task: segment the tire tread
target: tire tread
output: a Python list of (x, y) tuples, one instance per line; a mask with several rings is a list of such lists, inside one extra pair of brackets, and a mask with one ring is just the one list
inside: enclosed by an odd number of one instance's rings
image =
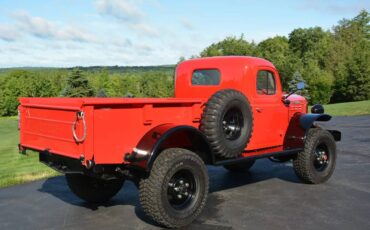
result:
[[(152, 219), (156, 222), (167, 227), (172, 228), (177, 228), (188, 224), (200, 214), (206, 203), (208, 192), (208, 178), (207, 169), (202, 160), (199, 156), (194, 153), (184, 149), (176, 148), (170, 148), (172, 149), (167, 149), (162, 152), (155, 161), (149, 177), (140, 181), (139, 186), (140, 191), (139, 195), (141, 206), (145, 213)], [(194, 161), (201, 165), (203, 170), (207, 176), (205, 187), (205, 194), (199, 206), (196, 211), (192, 215), (191, 221), (175, 221), (167, 216), (160, 202), (162, 183), (162, 178), (165, 178), (169, 169), (172, 167), (174, 161), (179, 159), (180, 157), (184, 160), (189, 160)]]

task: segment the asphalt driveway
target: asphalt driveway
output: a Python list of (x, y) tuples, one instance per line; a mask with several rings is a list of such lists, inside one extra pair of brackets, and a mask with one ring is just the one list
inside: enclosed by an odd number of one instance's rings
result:
[[(222, 168), (210, 167), (209, 172), (211, 180), (209, 200), (203, 213), (188, 229), (370, 229), (370, 116), (357, 116), (355, 117), (337, 117), (325, 125), (341, 130), (344, 138), (338, 145), (338, 157), (337, 166), (332, 178), (326, 184), (314, 185), (302, 184), (294, 174), (291, 163), (273, 163), (265, 159), (258, 161), (249, 173), (239, 174), (232, 174)], [(90, 206), (71, 193), (67, 187), (64, 177), (56, 177), (31, 183), (0, 189), (0, 229), (148, 229), (159, 228), (146, 218), (139, 205), (137, 189), (128, 181), (117, 196), (110, 202), (102, 206)]]

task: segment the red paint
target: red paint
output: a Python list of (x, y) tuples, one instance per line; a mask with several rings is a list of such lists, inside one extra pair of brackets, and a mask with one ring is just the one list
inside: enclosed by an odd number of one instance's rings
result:
[[(85, 161), (93, 159), (98, 164), (120, 164), (124, 162), (124, 155), (132, 150), (149, 130), (156, 126), (167, 123), (171, 123), (179, 125), (188, 125), (198, 128), (200, 119), (204, 104), (212, 94), (223, 89), (236, 89), (245, 94), (249, 100), (253, 109), (254, 123), (252, 138), (245, 151), (244, 156), (263, 154), (283, 149), (283, 142), (290, 118), (297, 112), (306, 113), (307, 103), (303, 97), (296, 95), (290, 96), (291, 106), (286, 106), (282, 101), (282, 90), (279, 75), (274, 66), (266, 60), (252, 57), (214, 57), (189, 60), (181, 63), (176, 69), (175, 98), (20, 98), (20, 143), (24, 147), (41, 151), (49, 148), (50, 152), (78, 159), (84, 154)], [(216, 69), (221, 72), (221, 83), (216, 86), (191, 86), (191, 80), (192, 72), (197, 69)], [(276, 89), (276, 95), (261, 95), (257, 93), (256, 84), (256, 77), (259, 70), (269, 70), (275, 75)], [(87, 127), (87, 136), (84, 142), (78, 143), (73, 139), (72, 126), (78, 111), (84, 111)], [(80, 119), (77, 123), (77, 135), (81, 137), (83, 133), (83, 126)]]

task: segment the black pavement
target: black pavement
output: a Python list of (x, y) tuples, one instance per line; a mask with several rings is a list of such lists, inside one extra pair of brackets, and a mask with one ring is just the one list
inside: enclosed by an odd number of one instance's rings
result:
[[(273, 163), (266, 159), (258, 160), (249, 173), (235, 174), (229, 173), (221, 167), (209, 167), (210, 183), (210, 193), (207, 205), (201, 216), (190, 226), (185, 229), (366, 229), (370, 229), (370, 116), (356, 116), (354, 117), (337, 117), (323, 126), (335, 128), (343, 132), (343, 140), (338, 145), (338, 156), (336, 169), (332, 177), (328, 182), (318, 185), (307, 185), (300, 182), (293, 172), (291, 163)], [(159, 228), (146, 217), (140, 207), (138, 199), (138, 191), (131, 182), (126, 182), (122, 190), (107, 204), (100, 206), (91, 206), (82, 201), (70, 192), (63, 176), (26, 184), (0, 189), (0, 229), (152, 229)]]

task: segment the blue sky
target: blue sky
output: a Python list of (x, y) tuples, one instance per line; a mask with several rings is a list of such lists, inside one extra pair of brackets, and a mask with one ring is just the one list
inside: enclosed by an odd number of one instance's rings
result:
[(46, 0), (2, 0), (0, 6), (0, 67), (41, 66), (61, 67), (99, 65), (150, 65), (173, 64), (177, 62), (180, 56), (188, 57), (199, 54), (201, 50), (212, 43), (222, 40), (227, 36), (240, 36), (242, 32), (247, 40), (258, 42), (276, 35), (282, 35), (287, 36), (293, 29), (320, 26), (325, 29), (329, 29), (343, 18), (353, 18), (363, 9), (370, 10), (370, 0), (288, 0), (284, 1), (252, 0), (188, 0), (184, 1), (164, 0)]

